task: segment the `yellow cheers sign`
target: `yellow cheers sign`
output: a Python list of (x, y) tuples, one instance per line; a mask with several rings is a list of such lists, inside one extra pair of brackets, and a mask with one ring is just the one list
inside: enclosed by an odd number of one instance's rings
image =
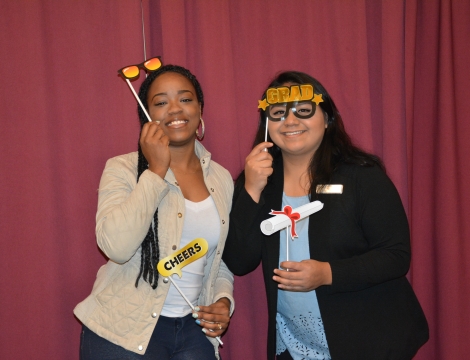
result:
[(175, 273), (181, 278), (182, 274), (181, 269), (185, 266), (193, 262), (202, 257), (207, 253), (208, 249), (208, 244), (206, 240), (202, 238), (196, 238), (188, 244), (182, 249), (178, 250), (169, 256), (159, 261), (157, 268), (158, 272), (163, 276), (170, 276)]

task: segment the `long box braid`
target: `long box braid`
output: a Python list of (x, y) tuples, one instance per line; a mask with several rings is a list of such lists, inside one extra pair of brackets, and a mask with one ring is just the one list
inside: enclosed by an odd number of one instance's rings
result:
[[(150, 284), (153, 289), (157, 288), (159, 274), (156, 267), (160, 257), (160, 252), (158, 244), (158, 207), (153, 218), (153, 223), (150, 225), (149, 230), (142, 242), (141, 247), (141, 261), (140, 270), (134, 286), (138, 287), (139, 281), (141, 277)], [(174, 72), (185, 76), (193, 85), (196, 91), (197, 100), (201, 105), (201, 116), (204, 106), (204, 98), (202, 89), (196, 77), (188, 70), (180, 66), (168, 64), (149, 74), (141, 86), (139, 92), (139, 98), (148, 111), (147, 96), (148, 90), (152, 82), (160, 75), (166, 72)], [(138, 148), (138, 167), (137, 182), (143, 172), (148, 169), (148, 162), (143, 154), (139, 143)], [(141, 128), (148, 120), (141, 108), (137, 107)]]

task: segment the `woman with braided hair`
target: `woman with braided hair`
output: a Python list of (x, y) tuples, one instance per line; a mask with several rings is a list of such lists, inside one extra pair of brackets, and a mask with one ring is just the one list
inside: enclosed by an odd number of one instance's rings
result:
[[(151, 73), (141, 85), (139, 97), (153, 121), (148, 121), (143, 111), (138, 108), (141, 130), (138, 152), (122, 155), (108, 160), (100, 182), (96, 230), (98, 245), (110, 260), (99, 271), (91, 294), (75, 308), (74, 313), (83, 324), (80, 349), (80, 359), (173, 359), (190, 360), (219, 359), (217, 339), (227, 328), (234, 306), (232, 294), (233, 276), (221, 259), (228, 230), (228, 221), (233, 189), (233, 181), (228, 171), (212, 160), (210, 154), (197, 139), (203, 139), (204, 125), (201, 117), (204, 105), (203, 93), (197, 78), (182, 66), (166, 65)], [(157, 273), (156, 264), (196, 238), (204, 238), (208, 244), (208, 250), (204, 256), (181, 269), (183, 276), (172, 278), (195, 310), (186, 302), (169, 279)], [(202, 135), (197, 134), (201, 123)]]

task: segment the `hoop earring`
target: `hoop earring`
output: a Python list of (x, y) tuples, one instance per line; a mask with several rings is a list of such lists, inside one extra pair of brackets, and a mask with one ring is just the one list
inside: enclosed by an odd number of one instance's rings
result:
[(200, 118), (200, 122), (202, 126), (202, 133), (199, 137), (199, 132), (197, 128), (196, 130), (196, 137), (200, 142), (204, 138), (205, 132), (205, 125), (203, 120), (201, 116)]

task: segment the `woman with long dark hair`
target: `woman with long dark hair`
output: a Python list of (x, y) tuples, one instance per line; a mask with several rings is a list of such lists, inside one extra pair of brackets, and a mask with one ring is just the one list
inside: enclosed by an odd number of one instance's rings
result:
[[(202, 116), (204, 105), (203, 93), (197, 78), (182, 66), (166, 65), (151, 73), (141, 85), (139, 96), (151, 118), (150, 123), (142, 110), (138, 108), (141, 130), (138, 151), (108, 160), (100, 181), (96, 230), (98, 246), (110, 260), (99, 271), (91, 295), (75, 307), (74, 313), (83, 324), (80, 349), (80, 359), (166, 359), (195, 360), (219, 358), (217, 339), (227, 328), (234, 305), (232, 294), (233, 276), (221, 259), (228, 230), (229, 216), (233, 191), (233, 181), (228, 171), (213, 161), (210, 154), (197, 139), (202, 139), (204, 131)], [(169, 256), (177, 250), (190, 245), (195, 238), (204, 238), (208, 245), (207, 253), (201, 258), (182, 268), (182, 278), (171, 278), (185, 296), (186, 301), (168, 277), (160, 276), (156, 268), (159, 260)], [(185, 260), (190, 252), (183, 258), (172, 259), (172, 265)]]
[[(270, 83), (260, 102), (259, 125), (252, 152), (246, 157), (245, 167), (235, 186), (230, 229), (223, 258), (230, 270), (238, 276), (252, 271), (262, 262), (268, 305), (268, 359), (410, 359), (428, 339), (427, 321), (406, 276), (410, 263), (410, 243), (408, 222), (398, 192), (388, 177), (380, 159), (354, 146), (345, 130), (341, 117), (330, 95), (318, 81), (305, 73), (291, 71), (281, 73)], [(296, 238), (286, 244), (286, 230), (267, 236), (260, 231), (260, 223), (269, 218), (272, 210), (280, 210), (287, 205), (294, 209), (317, 200), (324, 204), (322, 209), (295, 223)], [(268, 137), (265, 143), (266, 126), (268, 126)]]

